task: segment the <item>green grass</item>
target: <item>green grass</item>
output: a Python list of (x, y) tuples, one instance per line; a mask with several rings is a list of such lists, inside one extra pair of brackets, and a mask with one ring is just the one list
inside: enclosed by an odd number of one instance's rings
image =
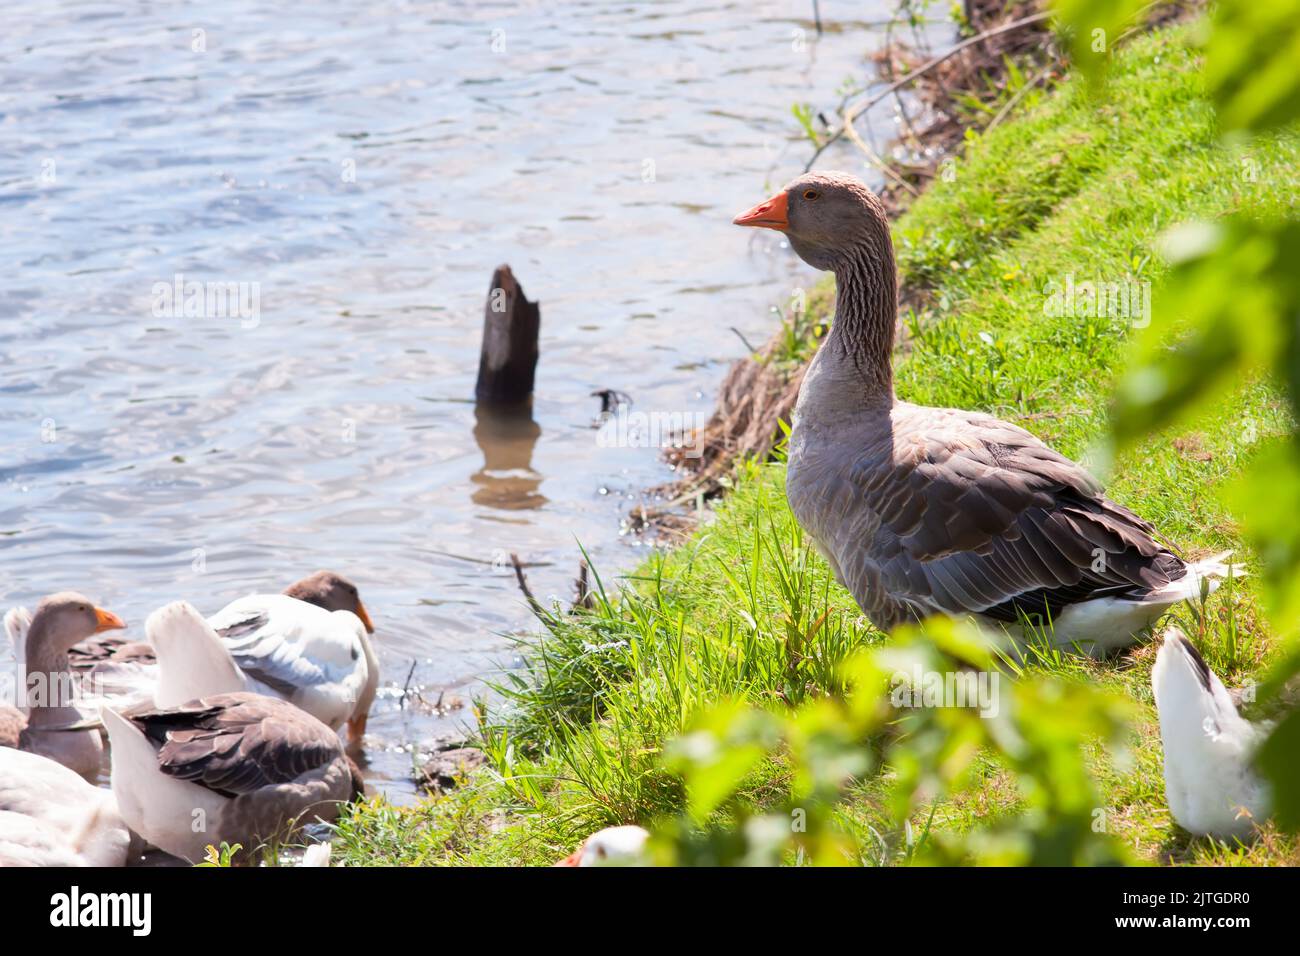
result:
[[(856, 650), (885, 644), (806, 542), (785, 505), (781, 463), (742, 465), (716, 517), (679, 548), (655, 556), (612, 590), (606, 582), (591, 613), (556, 617), (550, 635), (527, 649), (530, 669), (507, 677), (500, 706), (484, 715), (482, 743), (491, 765), (457, 793), (401, 809), (376, 798), (354, 810), (340, 823), (336, 857), (349, 864), (532, 864), (553, 862), (601, 825), (679, 820), (688, 795), (680, 777), (664, 768), (664, 747), (716, 703), (739, 698), (775, 713), (843, 693), (842, 663)], [(1269, 142), (1247, 158), (1220, 147), (1186, 28), (1138, 38), (1118, 55), (1106, 102), (1088, 101), (1076, 83), (1028, 98), (1013, 121), (970, 143), (953, 182), (937, 181), (894, 227), (901, 279), (916, 307), (896, 363), (897, 392), (912, 402), (986, 410), (1025, 426), (1064, 453), (1087, 461), (1105, 435), (1108, 393), (1123, 365), (1127, 323), (1118, 319), (1045, 315), (1043, 288), (1052, 280), (1159, 281), (1163, 270), (1153, 246), (1161, 230), (1181, 221), (1243, 209), (1294, 212), (1300, 154), (1294, 137)], [(1242, 545), (1218, 493), (1263, 440), (1292, 426), (1279, 395), (1267, 382), (1244, 382), (1225, 404), (1178, 433), (1165, 434), (1111, 464), (1107, 489), (1192, 555)], [(1271, 828), (1245, 848), (1191, 838), (1172, 823), (1164, 800), (1158, 728), (1148, 682), (1155, 649), (1143, 646), (1102, 664), (1054, 655), (1030, 668), (1103, 687), (1135, 702), (1130, 759), (1120, 760), (1098, 742), (1086, 750), (1111, 835), (1138, 861), (1238, 864), (1300, 863), (1297, 842)], [(1249, 582), (1216, 594), (1204, 607), (1179, 611), (1180, 620), (1230, 687), (1261, 674), (1272, 647)], [(1006, 760), (986, 753), (974, 760), (974, 782), (910, 819), (911, 839), (942, 840), (1024, 812), (1026, 790)], [(835, 814), (862, 864), (907, 863), (910, 837), (888, 810), (899, 769), (886, 762), (854, 786)], [(737, 800), (755, 813), (780, 805), (792, 789), (792, 763), (778, 747), (742, 774)], [(827, 320), (825, 286), (813, 297), (800, 337)], [(808, 347), (794, 335), (783, 350), (796, 357)]]

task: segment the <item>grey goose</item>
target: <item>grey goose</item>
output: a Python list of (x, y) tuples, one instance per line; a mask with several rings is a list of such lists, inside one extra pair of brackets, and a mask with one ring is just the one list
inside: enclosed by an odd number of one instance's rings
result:
[(892, 239), (882, 203), (862, 182), (845, 173), (810, 173), (793, 180), (777, 195), (735, 218), (735, 224), (780, 230), (805, 263), (836, 276), (834, 323), (805, 374), (794, 412), (788, 452), (787, 495), (793, 514), (870, 620), (883, 630), (934, 615), (966, 617), (1023, 647), (1025, 620), (1042, 625), (1053, 643), (1097, 656), (1130, 643), (1173, 605), (1196, 597), (1231, 571), (1223, 554), (1190, 564), (1158, 541), (1152, 525), (1103, 495), (1101, 485), (1083, 467), (1049, 448), (1024, 429), (981, 413), (915, 405), (896, 398), (891, 363), (897, 313), (897, 281)]

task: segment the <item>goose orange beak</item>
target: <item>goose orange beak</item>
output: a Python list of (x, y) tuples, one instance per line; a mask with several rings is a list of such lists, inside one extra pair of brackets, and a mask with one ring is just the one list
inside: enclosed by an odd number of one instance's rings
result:
[(769, 228), (784, 232), (788, 227), (788, 194), (783, 191), (736, 217), (733, 221), (735, 225)]
[(357, 615), (366, 629), (367, 633), (372, 634), (375, 632), (375, 628), (367, 611), (363, 604), (358, 599), (357, 608)]
[(582, 847), (580, 847), (567, 857), (553, 864), (553, 867), (579, 867), (582, 854)]
[(95, 633), (103, 632), (108, 630), (125, 628), (125, 624), (118, 616), (111, 612), (95, 606), (94, 610), (97, 621), (97, 625)]

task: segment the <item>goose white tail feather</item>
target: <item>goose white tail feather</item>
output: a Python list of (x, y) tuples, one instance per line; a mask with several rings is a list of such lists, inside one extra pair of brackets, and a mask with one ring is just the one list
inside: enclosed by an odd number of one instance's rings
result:
[(25, 607), (12, 607), (4, 614), (4, 624), (6, 633), (16, 653), (21, 652), (24, 648), (27, 632), (30, 628), (32, 617), (30, 612)]
[(174, 707), (200, 697), (248, 689), (245, 677), (236, 665), (219, 636), (197, 610), (186, 601), (178, 601), (160, 608), (148, 617), (145, 625), (146, 637), (155, 650), (158, 660), (159, 678), (154, 693), (154, 704), (159, 707)]
[(1224, 580), (1246, 577), (1248, 573), (1244, 566), (1231, 560), (1234, 552), (1230, 549), (1189, 564), (1187, 578), (1199, 584), (1203, 581), (1208, 589), (1207, 593), (1213, 593)]
[(1233, 551), (1227, 551), (1205, 558), (1187, 565), (1187, 572), (1183, 577), (1145, 595), (1141, 602), (1145, 604), (1169, 606), (1180, 602), (1199, 599), (1215, 592), (1225, 579), (1245, 577), (1247, 573), (1244, 568), (1229, 561)]
[[(16, 686), (25, 686), (27, 675), (26, 652), (26, 638), (31, 625), (32, 616), (26, 607), (15, 607), (8, 609), (4, 616), (4, 629), (12, 646), (14, 674)], [(26, 694), (20, 694), (17, 707), (23, 714), (30, 714), (30, 709), (26, 703)], [(0, 698), (0, 704), (8, 702)]]
[[(1157, 589), (1136, 596), (1095, 598), (1070, 605), (1051, 623), (1051, 641), (1058, 646), (1072, 648), (1090, 656), (1100, 658), (1115, 650), (1132, 644), (1170, 608), (1182, 602), (1198, 600), (1216, 590), (1224, 580), (1244, 576), (1246, 572), (1229, 561), (1232, 551), (1225, 552), (1188, 564), (1184, 576)], [(1012, 654), (1018, 654), (1020, 649), (1012, 648)], [(1023, 634), (1017, 631), (1012, 634), (1023, 638)]]

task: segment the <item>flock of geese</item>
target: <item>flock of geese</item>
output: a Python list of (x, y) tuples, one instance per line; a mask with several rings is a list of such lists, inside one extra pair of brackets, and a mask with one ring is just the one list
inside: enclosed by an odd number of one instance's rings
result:
[[(247, 852), (291, 835), (304, 822), (334, 820), (339, 807), (364, 793), (361, 775), (337, 732), (346, 726), (349, 745), (359, 746), (378, 686), (380, 668), (370, 639), (373, 625), (354, 584), (334, 572), (320, 571), (292, 585), (281, 594), (256, 594), (237, 600), (207, 619), (184, 600), (169, 604), (147, 617), (144, 642), (129, 642), (115, 634), (125, 622), (74, 591), (44, 597), (33, 612), (12, 608), (3, 619), (25, 685), (20, 707), (0, 705), (0, 865), (125, 865), (148, 844), (194, 864), (204, 858), (207, 846), (241, 845)], [(106, 735), (111, 767), (109, 790), (95, 786), (103, 760)]]
[[(736, 224), (780, 230), (803, 261), (837, 276), (836, 320), (803, 379), (789, 443), (787, 494), (793, 514), (870, 620), (883, 630), (936, 614), (973, 620), (1014, 652), (1034, 633), (1096, 658), (1138, 641), (1173, 605), (1205, 596), (1236, 571), (1225, 554), (1189, 562), (1164, 543), (1151, 524), (1105, 496), (1093, 475), (1020, 428), (981, 413), (917, 406), (896, 399), (891, 371), (898, 300), (894, 254), (884, 207), (862, 182), (845, 174), (811, 173), (739, 217)], [(102, 699), (0, 710), (0, 836), (0, 863), (122, 865), (138, 838), (191, 862), (219, 842), (255, 847), (308, 818), (332, 819), (338, 806), (362, 792), (361, 778), (335, 731), (346, 725), (350, 743), (359, 743), (379, 679), (370, 619), (353, 584), (335, 573), (319, 572), (276, 595), (251, 595), (206, 618), (182, 601), (149, 616), (143, 645), (112, 637), (124, 622), (76, 593), (52, 594), (30, 616), (16, 608), (4, 620), (24, 674), (65, 676), (102, 691)], [(1170, 629), (1156, 658), (1153, 688), (1160, 720), (1168, 804), (1176, 820), (1192, 833), (1244, 838), (1269, 812), (1270, 794), (1251, 766), (1265, 730), (1242, 719), (1222, 683), (1184, 636)], [(637, 826), (594, 833), (564, 865), (636, 861), (648, 835)], [(86, 782), (99, 772), (106, 731), (111, 757), (111, 793)]]

